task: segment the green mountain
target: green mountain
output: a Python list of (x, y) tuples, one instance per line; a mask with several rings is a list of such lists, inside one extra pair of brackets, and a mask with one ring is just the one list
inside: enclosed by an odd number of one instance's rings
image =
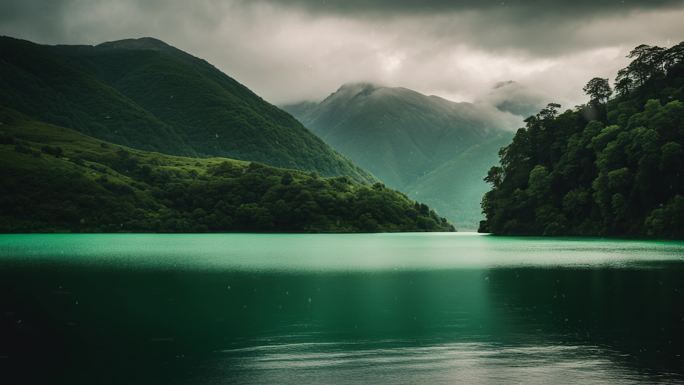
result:
[(347, 175), (358, 181), (375, 181), (373, 177), (333, 150), (287, 113), (266, 102), (247, 88), (206, 62), (155, 39), (149, 38), (122, 40), (93, 46), (41, 45), (8, 37), (0, 37), (0, 104), (45, 122), (77, 130), (85, 134), (114, 143), (144, 150), (199, 157), (222, 156), (265, 163), (270, 165), (317, 172), (326, 176)]
[(515, 127), (523, 118), (484, 104), (456, 103), (434, 96), (427, 96), (405, 88), (390, 88), (364, 83), (344, 85), (320, 103), (304, 103), (283, 107), (334, 148), (393, 187), (405, 192), (413, 198), (423, 200), (454, 221), (458, 227), (475, 229), (482, 216), (478, 201), (488, 187), (482, 180), (501, 146), (508, 142), (513, 132), (505, 129)]
[(594, 235), (671, 238), (684, 238), (684, 84), (684, 42), (668, 49), (643, 45), (635, 48), (628, 57), (634, 60), (618, 73), (615, 84), (616, 97), (611, 99), (612, 91), (607, 79), (593, 78), (584, 89), (591, 98), (586, 105), (560, 113), (558, 104), (550, 104), (538, 114), (527, 119), (525, 127), (518, 130), (512, 142), (501, 152), (500, 165), (490, 169), (487, 179), (493, 187), (483, 198), (482, 204), (486, 217), (479, 230), (499, 234)]
[(258, 163), (221, 158), (194, 158), (168, 155), (129, 148), (93, 138), (71, 129), (37, 121), (13, 110), (0, 106), (0, 232), (188, 232), (225, 231), (329, 232), (390, 231), (453, 231), (453, 226), (424, 205), (410, 200), (405, 196), (378, 183), (372, 185), (356, 183), (347, 177), (321, 178), (316, 173), (276, 168)]
[(499, 149), (505, 146), (510, 142), (511, 134), (505, 133), (481, 143), (473, 145), (450, 160), (402, 189), (414, 199), (427, 202), (441, 214), (463, 227), (473, 230), (482, 218), (482, 213), (479, 203), (483, 195), (487, 191), (488, 187), (483, 178), (492, 163), (497, 161)]

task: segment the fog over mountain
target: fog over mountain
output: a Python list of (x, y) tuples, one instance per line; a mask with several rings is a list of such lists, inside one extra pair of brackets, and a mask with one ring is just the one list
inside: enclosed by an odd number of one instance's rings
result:
[(519, 83), (512, 80), (498, 82), (488, 93), (479, 98), (476, 102), (481, 104), (490, 105), (496, 108), (497, 110), (511, 113), (515, 115), (526, 117), (537, 113), (541, 107), (552, 100), (549, 96), (543, 95)]

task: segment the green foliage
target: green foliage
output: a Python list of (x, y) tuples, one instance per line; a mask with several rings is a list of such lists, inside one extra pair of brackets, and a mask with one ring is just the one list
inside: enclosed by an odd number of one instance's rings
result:
[(427, 207), (410, 200), (405, 196), (378, 183), (371, 186), (358, 183), (347, 177), (322, 178), (313, 173), (277, 168), (254, 162), (247, 162), (223, 158), (187, 158), (137, 150), (100, 141), (66, 128), (37, 122), (8, 109), (0, 109), (0, 120), (13, 123), (0, 125), (0, 136), (14, 139), (0, 143), (0, 232), (43, 232), (56, 231), (79, 232), (222, 232), (233, 231), (272, 232), (441, 231), (453, 231), (453, 227)]
[(265, 101), (244, 86), (204, 61), (154, 39), (125, 40), (93, 46), (45, 46), (7, 37), (0, 37), (0, 104), (49, 123), (74, 129), (106, 141), (140, 149), (178, 155), (207, 157), (222, 156), (265, 163), (273, 166), (315, 171), (325, 176), (347, 175), (360, 182), (374, 182), (375, 178), (337, 153), (288, 114)]
[(612, 90), (610, 86), (608, 78), (601, 78), (597, 77), (590, 80), (585, 86), (583, 90), (590, 98), (590, 102), (595, 104), (607, 101), (612, 94)]
[(45, 145), (41, 149), (42, 152), (53, 156), (58, 157), (62, 156), (63, 152), (62, 148), (61, 147), (57, 147), (49, 146)]
[[(480, 230), (500, 234), (557, 234), (684, 238), (684, 182), (683, 178), (684, 154), (681, 147), (684, 142), (684, 43), (667, 49), (639, 45), (629, 56), (635, 60), (625, 69), (620, 71), (616, 84), (620, 96), (601, 104), (608, 96), (590, 92), (590, 104), (558, 114), (553, 106), (526, 120), (526, 126), (518, 131), (511, 144), (500, 152), (501, 167), (493, 167), (485, 179), (493, 188), (483, 196), (482, 207), (487, 219), (481, 223)], [(603, 89), (605, 79), (599, 79)]]
[(663, 234), (670, 234), (674, 237), (679, 238), (684, 238), (684, 196), (677, 195), (664, 206), (656, 209), (647, 217), (645, 222), (647, 235), (657, 237)]

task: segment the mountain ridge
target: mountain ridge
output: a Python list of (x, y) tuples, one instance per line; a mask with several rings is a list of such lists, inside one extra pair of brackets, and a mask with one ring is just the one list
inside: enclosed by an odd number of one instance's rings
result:
[(0, 64), (0, 104), (51, 123), (75, 129), (104, 140), (145, 150), (190, 156), (221, 156), (262, 162), (273, 166), (315, 171), (327, 176), (347, 175), (359, 181), (374, 182), (375, 178), (336, 152), (305, 128), (289, 114), (264, 100), (249, 89), (204, 60), (193, 56), (154, 38), (126, 39), (94, 45), (40, 45), (24, 40), (2, 37), (0, 43), (3, 60)]

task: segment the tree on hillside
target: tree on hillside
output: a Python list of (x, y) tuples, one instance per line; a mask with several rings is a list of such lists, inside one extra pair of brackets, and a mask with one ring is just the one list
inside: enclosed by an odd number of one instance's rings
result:
[(634, 60), (627, 66), (628, 70), (634, 74), (639, 81), (641, 86), (647, 79), (656, 74), (664, 71), (664, 57), (665, 49), (657, 46), (651, 46), (644, 44), (642, 44), (633, 49), (627, 57)]
[(619, 70), (616, 79), (615, 87), (620, 95), (625, 95), (631, 91), (635, 86), (640, 86), (644, 85), (646, 81), (654, 76), (667, 72), (668, 67), (678, 62), (678, 53), (682, 48), (676, 45), (670, 49), (665, 49), (661, 47), (642, 44), (635, 48), (626, 56), (633, 61), (625, 68)]
[(607, 102), (612, 94), (612, 90), (609, 83), (608, 79), (606, 78), (595, 77), (588, 82), (582, 90), (590, 97), (590, 103), (597, 104), (603, 102)]

